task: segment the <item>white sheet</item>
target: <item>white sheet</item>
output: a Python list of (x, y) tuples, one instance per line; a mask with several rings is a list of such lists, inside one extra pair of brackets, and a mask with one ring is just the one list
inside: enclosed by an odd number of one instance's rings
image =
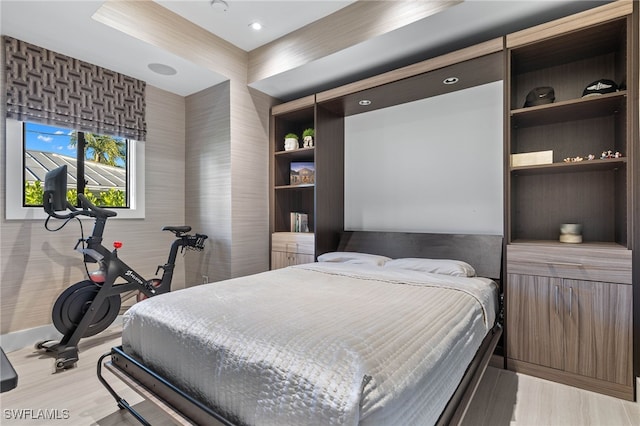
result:
[(133, 306), (124, 318), (123, 349), (206, 404), (244, 424), (269, 425), (346, 425), (431, 424), (437, 420), (484, 337), (494, 323), (497, 304), (496, 285), (486, 279), (444, 276), (405, 270), (401, 271), (347, 264), (317, 263), (292, 267), (182, 290), (148, 299)]

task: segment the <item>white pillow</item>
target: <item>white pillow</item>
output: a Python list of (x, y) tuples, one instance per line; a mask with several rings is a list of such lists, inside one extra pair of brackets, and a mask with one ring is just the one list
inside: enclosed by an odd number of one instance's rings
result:
[(475, 269), (470, 265), (464, 261), (445, 259), (408, 258), (392, 259), (384, 264), (385, 268), (405, 269), (446, 275), (466, 277), (474, 277), (476, 274)]
[(391, 258), (379, 255), (355, 252), (329, 252), (318, 256), (318, 262), (332, 262), (341, 263), (362, 264), (366, 264), (378, 266), (383, 266), (387, 261), (391, 260)]

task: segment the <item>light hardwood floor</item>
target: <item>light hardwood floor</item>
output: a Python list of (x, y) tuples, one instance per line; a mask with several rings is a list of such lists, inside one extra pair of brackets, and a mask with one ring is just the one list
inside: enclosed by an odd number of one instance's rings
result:
[[(0, 395), (0, 425), (94, 425), (107, 426), (140, 424), (127, 411), (117, 409), (115, 401), (99, 382), (96, 375), (96, 363), (99, 356), (120, 343), (121, 327), (115, 326), (98, 335), (82, 340), (80, 359), (76, 368), (52, 375), (53, 360), (28, 348), (6, 354), (19, 374), (18, 388)], [(626, 401), (523, 375), (504, 370), (489, 367), (464, 420), (464, 426), (486, 425), (491, 426), (516, 425), (546, 426), (559, 425), (600, 425), (605, 426), (640, 425), (640, 404)], [(103, 368), (103, 375), (118, 393), (154, 425), (172, 425), (179, 424), (118, 380), (107, 370)], [(28, 413), (36, 417), (39, 410), (56, 410), (61, 418), (68, 412), (68, 419), (48, 421), (40, 419), (15, 419), (21, 408), (23, 416)]]

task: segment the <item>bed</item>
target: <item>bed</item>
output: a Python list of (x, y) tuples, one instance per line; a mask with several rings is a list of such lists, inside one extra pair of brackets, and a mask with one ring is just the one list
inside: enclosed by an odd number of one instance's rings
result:
[(337, 251), (320, 256), (316, 263), (295, 266), (191, 288), (151, 298), (134, 306), (125, 316), (121, 346), (111, 350), (111, 368), (133, 387), (147, 389), (195, 424), (272, 424), (313, 425), (450, 424), (459, 422), (502, 332), (499, 319), (499, 283), (502, 267), (502, 236), (365, 232), (343, 232)]

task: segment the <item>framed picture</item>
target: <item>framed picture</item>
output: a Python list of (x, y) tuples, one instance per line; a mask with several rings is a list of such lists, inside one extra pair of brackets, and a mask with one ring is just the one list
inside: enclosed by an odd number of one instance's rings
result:
[(315, 166), (314, 162), (290, 162), (290, 185), (298, 185), (315, 184)]

